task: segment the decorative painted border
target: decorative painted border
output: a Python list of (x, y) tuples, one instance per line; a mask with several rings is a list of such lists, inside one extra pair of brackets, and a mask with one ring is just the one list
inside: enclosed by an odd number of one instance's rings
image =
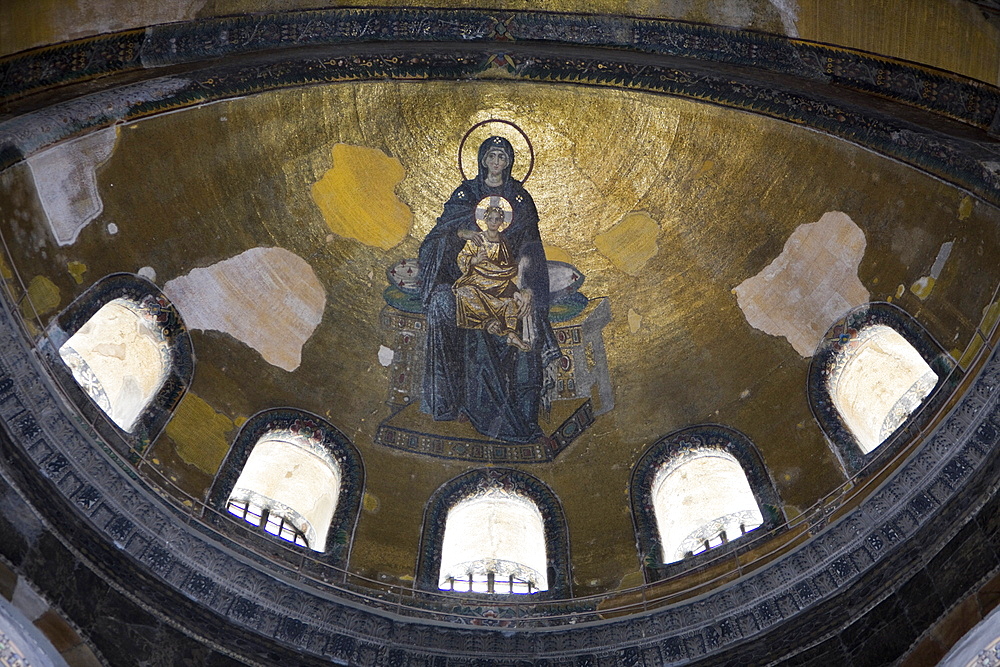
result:
[[(210, 516), (210, 523), (238, 540), (245, 538), (258, 543), (261, 531), (248, 529), (243, 522), (232, 516), (226, 509), (228, 499), (254, 447), (263, 436), (275, 431), (289, 431), (318, 440), (322, 447), (327, 450), (340, 467), (341, 487), (336, 509), (329, 528), (326, 550), (321, 557), (322, 562), (335, 567), (346, 567), (363, 496), (365, 475), (363, 462), (359, 452), (346, 436), (323, 418), (302, 410), (285, 408), (262, 411), (250, 418), (241, 428), (221, 466), (210, 491), (208, 504), (219, 513)], [(300, 559), (303, 548), (290, 546), (275, 536), (274, 541)], [(314, 556), (317, 552), (309, 551), (309, 555)]]
[[(629, 485), (632, 517), (639, 549), (640, 562), (647, 584), (685, 572), (709, 566), (715, 561), (736, 552), (743, 552), (756, 545), (760, 535), (770, 537), (786, 523), (782, 511), (783, 505), (759, 452), (750, 439), (738, 431), (721, 425), (708, 424), (687, 427), (664, 436), (646, 450), (633, 469)], [(679, 561), (664, 564), (652, 495), (653, 484), (660, 468), (674, 457), (691, 450), (718, 450), (731, 454), (739, 463), (744, 471), (764, 521), (753, 535), (735, 540)]]
[[(177, 310), (154, 283), (134, 274), (118, 273), (104, 277), (77, 298), (56, 317), (39, 345), (39, 349), (63, 390), (103, 438), (134, 464), (138, 462), (163, 429), (192, 380), (195, 362), (190, 336)], [(59, 348), (108, 302), (122, 297), (141, 305), (146, 315), (155, 321), (166, 341), (170, 360), (168, 373), (159, 391), (137, 420), (131, 433), (119, 428), (79, 385), (59, 355)]]
[[(526, 473), (514, 469), (488, 468), (470, 471), (445, 483), (432, 494), (425, 507), (417, 566), (416, 584), (419, 589), (438, 592), (437, 576), (440, 569), (441, 551), (448, 512), (457, 503), (464, 499), (493, 488), (520, 494), (534, 501), (543, 518), (546, 544), (549, 590), (529, 596), (463, 593), (454, 596), (463, 600), (468, 610), (474, 612), (478, 606), (487, 609), (502, 606), (505, 601), (521, 601), (572, 598), (571, 585), (568, 534), (564, 513), (558, 497), (544, 482)], [(470, 600), (479, 600), (479, 605), (470, 605)], [(514, 616), (500, 612), (499, 618)]]
[[(961, 378), (962, 372), (952, 358), (914, 318), (896, 305), (883, 302), (872, 302), (854, 309), (839, 320), (828, 330), (811, 359), (807, 379), (807, 393), (811, 411), (848, 474), (870, 474), (915, 436), (934, 414), (942, 407), (948, 396)], [(938, 376), (938, 382), (919, 408), (878, 447), (865, 455), (857, 440), (841, 417), (829, 392), (828, 379), (834, 370), (841, 348), (852, 341), (864, 328), (876, 325), (888, 325), (910, 343)]]
[(0, 60), (0, 101), (9, 101), (52, 86), (87, 81), (97, 77), (262, 52), (376, 42), (477, 42), (498, 53), (494, 61), (503, 63), (505, 46), (514, 42), (531, 44), (560, 42), (569, 45), (619, 49), (730, 66), (754, 68), (852, 89), (937, 113), (986, 130), (994, 124), (1000, 105), (1000, 91), (996, 87), (937, 69), (854, 50), (763, 33), (671, 20), (617, 16), (574, 15), (548, 12), (451, 9), (345, 8), (222, 17), (168, 24), (78, 40), (19, 53)]

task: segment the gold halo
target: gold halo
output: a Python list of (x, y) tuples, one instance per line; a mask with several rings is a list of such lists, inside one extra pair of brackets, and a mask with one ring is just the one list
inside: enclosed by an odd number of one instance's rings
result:
[(504, 222), (498, 227), (498, 231), (502, 232), (511, 224), (513, 216), (512, 208), (509, 202), (506, 198), (499, 196), (489, 196), (482, 199), (477, 205), (475, 209), (475, 217), (477, 224), (482, 231), (487, 228), (484, 221), (484, 217), (488, 207), (497, 206), (502, 209), (504, 216)]
[(526, 182), (534, 167), (534, 154), (533, 147), (526, 133), (517, 125), (510, 121), (498, 119), (487, 119), (472, 126), (466, 133), (459, 146), (458, 165), (463, 178), (471, 180), (465, 171), (465, 164), (476, 164), (478, 174), (478, 150), (483, 141), (492, 136), (500, 136), (510, 141), (515, 154), (514, 169), (525, 161), (517, 160), (517, 155), (523, 156), (527, 151), (528, 159), (527, 168), (521, 178), (512, 170), (512, 177), (522, 183)]

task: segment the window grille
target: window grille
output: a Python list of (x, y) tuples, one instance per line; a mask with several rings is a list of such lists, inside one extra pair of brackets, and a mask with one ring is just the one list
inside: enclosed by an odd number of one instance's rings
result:
[(227, 510), (232, 514), (255, 526), (263, 526), (266, 532), (303, 547), (309, 547), (305, 534), (297, 528), (285, 517), (272, 513), (270, 509), (258, 506), (250, 502), (230, 501), (227, 506)]

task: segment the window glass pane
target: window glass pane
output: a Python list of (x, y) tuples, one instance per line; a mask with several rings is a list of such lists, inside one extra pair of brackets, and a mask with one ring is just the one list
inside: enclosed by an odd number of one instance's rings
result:
[(707, 547), (715, 547), (743, 535), (742, 524), (747, 532), (761, 525), (763, 519), (743, 469), (733, 456), (724, 451), (704, 449), (686, 452), (663, 466), (654, 478), (652, 494), (654, 509), (665, 563), (674, 562), (683, 558), (689, 553), (693, 555), (705, 551)]
[[(472, 571), (474, 580), (473, 591), (487, 592), (487, 573), (492, 572), (499, 583), (494, 592), (508, 592), (510, 575), (522, 581), (532, 581), (532, 592), (547, 590), (546, 571), (546, 554), (543, 519), (534, 502), (523, 496), (494, 489), (488, 492), (462, 500), (450, 509), (447, 517), (443, 541), (439, 588), (446, 590), (450, 589), (449, 577), (460, 578)], [(456, 583), (456, 590), (464, 589)]]
[[(271, 518), (265, 530), (295, 543), (297, 533), (302, 533), (303, 541), (318, 551), (324, 551), (329, 527), (335, 513), (340, 492), (341, 476), (339, 466), (319, 443), (293, 433), (282, 432), (268, 434), (255, 445), (231, 493), (231, 500), (251, 499), (269, 509)], [(280, 523), (283, 518), (288, 528), (283, 532)]]
[(929, 395), (938, 381), (938, 377), (913, 346), (895, 330), (885, 325), (868, 326), (850, 339), (841, 349), (828, 381), (828, 388), (835, 407), (865, 453), (872, 451), (889, 437)]

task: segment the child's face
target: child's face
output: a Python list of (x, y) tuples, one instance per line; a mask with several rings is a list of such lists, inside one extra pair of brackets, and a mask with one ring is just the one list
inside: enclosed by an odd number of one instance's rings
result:
[(491, 210), (485, 214), (484, 219), (490, 231), (497, 231), (502, 222), (504, 217), (501, 211)]

